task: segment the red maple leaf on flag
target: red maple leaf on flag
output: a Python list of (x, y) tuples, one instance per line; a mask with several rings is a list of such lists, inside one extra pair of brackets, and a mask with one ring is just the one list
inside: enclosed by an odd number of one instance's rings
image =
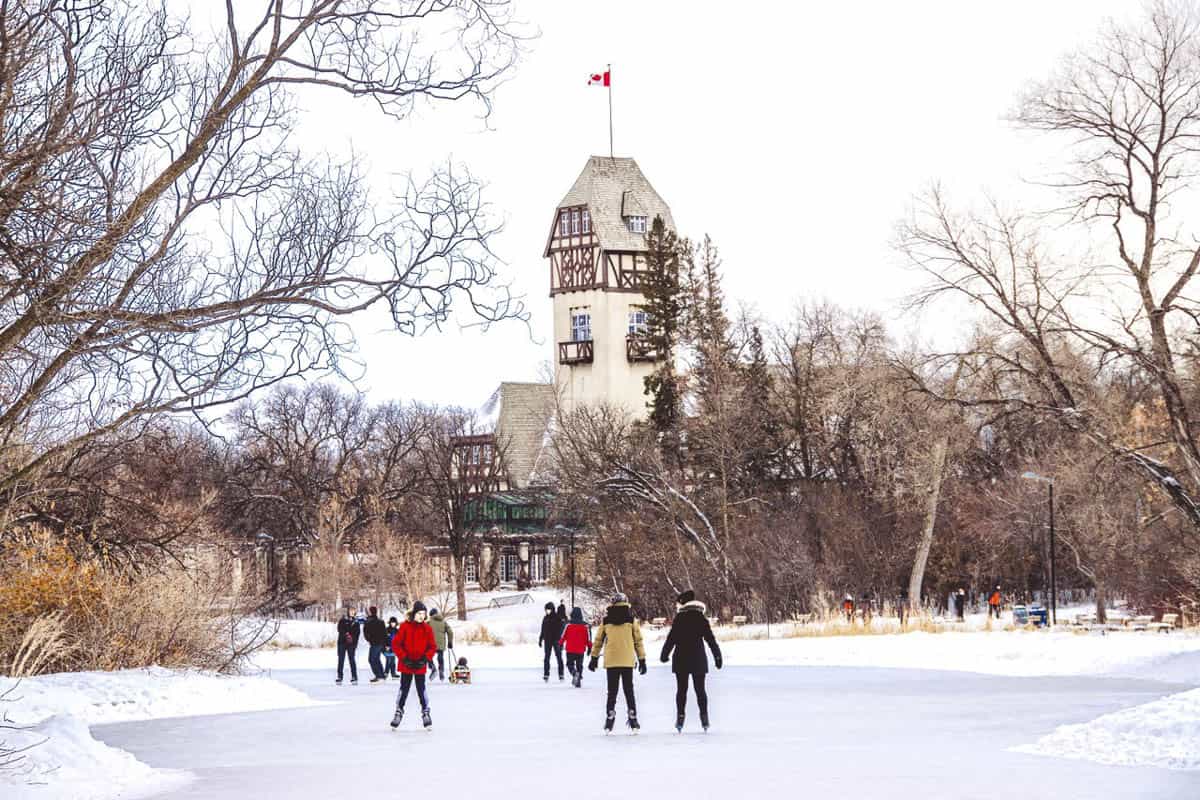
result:
[(608, 88), (611, 84), (610, 71), (607, 70), (602, 73), (593, 73), (588, 81), (588, 85), (601, 85)]

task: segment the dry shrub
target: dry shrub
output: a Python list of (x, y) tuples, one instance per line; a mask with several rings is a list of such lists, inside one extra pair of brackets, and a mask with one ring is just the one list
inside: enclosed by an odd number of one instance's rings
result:
[(122, 669), (147, 666), (188, 667), (228, 671), (269, 638), (273, 629), (246, 621), (246, 608), (228, 591), (230, 570), (220, 563), (184, 565), (167, 560), (142, 573), (128, 574), (94, 560), (83, 561), (63, 544), (44, 538), (7, 550), (0, 559), (0, 669), (15, 677), (61, 671)]
[(490, 632), (488, 628), (484, 625), (478, 625), (467, 630), (465, 635), (462, 640), (469, 644), (474, 644), (498, 646), (502, 646), (504, 642), (502, 638)]

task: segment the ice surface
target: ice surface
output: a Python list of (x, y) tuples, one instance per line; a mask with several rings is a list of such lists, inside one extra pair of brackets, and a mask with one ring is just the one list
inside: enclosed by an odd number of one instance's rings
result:
[(1044, 758), (1008, 749), (1039, 739), (1064, 723), (1077, 723), (1154, 700), (1180, 687), (1131, 679), (987, 676), (960, 672), (814, 667), (729, 667), (710, 676), (713, 730), (700, 733), (693, 699), (684, 735), (673, 733), (674, 680), (666, 668), (657, 665), (635, 683), (643, 732), (633, 737), (620, 723), (614, 736), (603, 736), (603, 672), (587, 673), (583, 689), (541, 680), (540, 658), (523, 670), (479, 668), (472, 686), (435, 685), (431, 692), (434, 732), (422, 732), (413, 700), (401, 730), (389, 729), (396, 683), (333, 686), (328, 671), (296, 671), (277, 676), (317, 699), (340, 702), (304, 709), (111, 725), (95, 728), (95, 735), (156, 767), (191, 770), (196, 780), (161, 796), (172, 798), (331, 798), (364, 791), (372, 781), (385, 793), (400, 774), (421, 795), (501, 799), (563, 794), (583, 800), (619, 797), (710, 798), (779, 797), (896, 799), (903, 798), (1196, 798), (1200, 774), (1143, 767), (1114, 768), (1080, 760)]

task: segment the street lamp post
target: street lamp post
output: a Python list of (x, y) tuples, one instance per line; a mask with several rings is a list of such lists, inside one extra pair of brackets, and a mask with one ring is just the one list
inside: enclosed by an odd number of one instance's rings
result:
[(1033, 480), (1046, 483), (1048, 487), (1049, 519), (1050, 571), (1050, 595), (1051, 625), (1057, 625), (1057, 619), (1056, 548), (1054, 517), (1054, 483), (1052, 478), (1047, 478), (1030, 471), (1026, 471), (1020, 476), (1024, 479)]
[(570, 577), (571, 599), (571, 608), (575, 607), (576, 566), (575, 551), (575, 542), (576, 530), (574, 526), (568, 527), (561, 524), (554, 525), (556, 531), (561, 532), (566, 529), (569, 533), (570, 559)]

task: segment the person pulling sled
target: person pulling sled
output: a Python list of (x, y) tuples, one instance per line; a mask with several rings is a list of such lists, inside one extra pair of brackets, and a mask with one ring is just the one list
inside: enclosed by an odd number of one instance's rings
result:
[(637, 717), (632, 675), (635, 665), (641, 675), (645, 675), (647, 670), (644, 646), (639, 624), (634, 617), (630, 603), (624, 594), (616, 593), (592, 644), (591, 656), (588, 666), (589, 671), (596, 671), (602, 652), (607, 676), (607, 690), (605, 732), (610, 734), (614, 726), (616, 698), (618, 686), (622, 687), (627, 707), (627, 724), (636, 733), (640, 728)]
[(421, 709), (423, 727), (428, 730), (432, 725), (426, 690), (426, 668), (430, 659), (436, 652), (436, 642), (433, 630), (426, 620), (427, 612), (425, 605), (417, 600), (392, 639), (392, 648), (400, 665), (401, 679), (394, 716), (390, 724), (393, 729), (398, 728), (402, 720), (407, 699), (414, 682)]
[(559, 646), (565, 645), (567, 666), (572, 678), (573, 687), (581, 688), (584, 656), (592, 646), (590, 627), (584, 621), (582, 609), (578, 607), (574, 607), (571, 612), (570, 619), (559, 640)]
[(722, 666), (722, 654), (713, 634), (709, 621), (705, 615), (705, 604), (696, 600), (694, 591), (689, 590), (680, 594), (677, 599), (678, 609), (660, 656), (661, 661), (665, 663), (670, 659), (677, 684), (676, 701), (676, 731), (682, 732), (685, 720), (689, 678), (694, 688), (702, 727), (706, 732), (709, 728), (708, 700), (705, 684), (708, 667), (707, 656), (704, 647), (705, 642), (712, 652), (714, 665), (719, 670)]

